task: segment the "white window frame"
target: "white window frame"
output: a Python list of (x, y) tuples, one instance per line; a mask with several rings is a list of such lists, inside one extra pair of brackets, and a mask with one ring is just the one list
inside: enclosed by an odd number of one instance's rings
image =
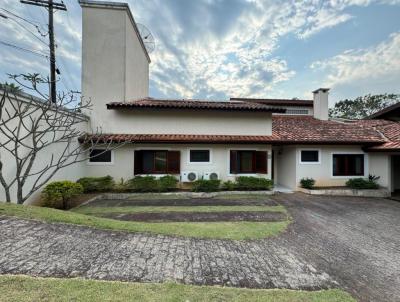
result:
[[(187, 164), (194, 165), (209, 165), (213, 163), (213, 154), (212, 149), (208, 148), (204, 148), (198, 147), (200, 148), (191, 147), (187, 149)], [(207, 162), (191, 162), (190, 159), (190, 152), (193, 150), (208, 150), (209, 152), (209, 161)]]
[(94, 166), (110, 166), (114, 165), (114, 160), (115, 154), (114, 150), (108, 150), (104, 148), (92, 148), (92, 149), (88, 151), (90, 157), (90, 151), (93, 150), (99, 150), (110, 151), (111, 153), (111, 162), (91, 162), (89, 157), (87, 160), (87, 165)]
[[(321, 164), (321, 149), (313, 148), (303, 148), (299, 149), (299, 164), (306, 165), (317, 165)], [(303, 162), (302, 159), (301, 155), (302, 151), (317, 151), (318, 153), (318, 161), (314, 162)]]
[[(340, 152), (331, 152), (330, 157), (330, 175), (332, 179), (345, 179), (360, 178), (364, 178), (368, 176), (369, 174), (369, 161), (368, 154), (362, 151), (350, 151), (348, 152), (342, 151)], [(351, 155), (355, 155), (359, 154), (360, 155), (364, 155), (364, 175), (346, 176), (334, 176), (333, 173), (333, 155), (335, 155), (336, 154), (340, 155), (344, 155), (348, 154)]]

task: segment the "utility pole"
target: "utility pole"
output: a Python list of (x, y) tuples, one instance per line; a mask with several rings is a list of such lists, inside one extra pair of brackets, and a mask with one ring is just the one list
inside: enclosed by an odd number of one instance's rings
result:
[(66, 7), (64, 3), (58, 3), (51, 0), (20, 0), (21, 3), (38, 6), (44, 7), (48, 9), (48, 23), (49, 41), (50, 63), (50, 92), (49, 94), (51, 102), (55, 104), (56, 102), (56, 60), (55, 53), (54, 30), (53, 19), (54, 9), (67, 11)]

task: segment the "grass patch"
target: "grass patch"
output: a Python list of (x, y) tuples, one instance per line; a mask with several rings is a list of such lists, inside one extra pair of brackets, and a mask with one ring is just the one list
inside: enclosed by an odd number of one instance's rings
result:
[(99, 215), (113, 213), (149, 213), (172, 212), (204, 212), (208, 213), (213, 212), (229, 212), (240, 211), (269, 212), (273, 212), (286, 213), (286, 209), (282, 206), (134, 206), (112, 207), (103, 207), (105, 206), (97, 207), (94, 205), (86, 205), (71, 210), (82, 214), (95, 215)]
[(1, 301), (7, 302), (26, 301), (80, 301), (84, 302), (101, 301), (142, 301), (146, 302), (155, 301), (191, 301), (239, 301), (288, 302), (351, 302), (355, 301), (349, 294), (337, 289), (317, 291), (300, 291), (279, 289), (267, 290), (230, 288), (215, 286), (195, 286), (170, 283), (157, 284), (145, 283), (131, 283), (111, 281), (101, 281), (78, 279), (61, 279), (6, 275), (0, 277), (0, 283)]
[(40, 220), (48, 222), (68, 223), (93, 227), (101, 229), (117, 230), (133, 232), (146, 232), (187, 237), (225, 239), (239, 240), (250, 239), (259, 239), (277, 235), (283, 231), (289, 224), (290, 220), (279, 222), (191, 222), (174, 222), (152, 223), (142, 222), (122, 221), (86, 215), (69, 211), (64, 211), (46, 208), (13, 204), (0, 203), (0, 215), (17, 216), (23, 218)]

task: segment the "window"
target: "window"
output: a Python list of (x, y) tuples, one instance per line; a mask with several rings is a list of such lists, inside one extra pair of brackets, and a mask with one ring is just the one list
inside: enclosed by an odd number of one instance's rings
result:
[(287, 109), (286, 112), (286, 114), (291, 115), (308, 115), (309, 113), (310, 112), (306, 109)]
[(134, 165), (134, 174), (180, 174), (180, 151), (152, 150), (136, 150), (134, 156), (135, 156)]
[(230, 174), (245, 174), (260, 173), (267, 174), (267, 161), (268, 155), (266, 151), (241, 150), (230, 150)]
[(319, 163), (319, 150), (301, 150), (300, 161), (300, 163)]
[(112, 163), (112, 152), (111, 150), (97, 149), (91, 149), (90, 152), (89, 159), (89, 163)]
[(210, 150), (190, 150), (190, 162), (193, 163), (202, 162), (206, 162), (206, 163), (210, 162)]
[(364, 154), (333, 154), (333, 176), (364, 176)]

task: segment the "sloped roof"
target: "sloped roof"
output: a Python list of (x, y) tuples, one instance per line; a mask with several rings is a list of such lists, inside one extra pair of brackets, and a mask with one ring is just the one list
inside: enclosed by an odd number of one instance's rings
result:
[(391, 113), (393, 113), (397, 111), (397, 113), (400, 112), (400, 102), (398, 102), (377, 112), (373, 114), (366, 118), (369, 119), (373, 119), (382, 118), (382, 117)]
[(187, 109), (210, 110), (246, 111), (256, 111), (265, 112), (284, 113), (286, 109), (268, 106), (262, 104), (245, 102), (212, 101), (185, 99), (161, 99), (145, 98), (124, 102), (112, 102), (107, 104), (107, 109), (129, 109), (138, 108), (173, 109)]
[(273, 117), (273, 124), (272, 131), (275, 136), (279, 137), (280, 141), (288, 143), (323, 144), (377, 144), (386, 142), (385, 138), (372, 128), (368, 127), (364, 127), (360, 125), (328, 120), (328, 121), (316, 119), (311, 116), (305, 116), (277, 115)]
[(309, 107), (313, 107), (313, 100), (309, 100), (291, 99), (266, 99), (246, 98), (230, 98), (231, 101), (238, 101), (251, 102), (258, 103), (266, 105), (279, 106), (292, 106)]
[(274, 136), (262, 136), (240, 135), (198, 135), (176, 134), (102, 134), (98, 135), (89, 135), (80, 137), (79, 140), (82, 144), (87, 141), (94, 141), (100, 143), (108, 143), (112, 142), (117, 143), (129, 142), (142, 143), (205, 143), (209, 144), (222, 143), (235, 143), (239, 144), (244, 143), (270, 143), (279, 139)]
[(389, 121), (387, 120), (378, 119), (376, 120), (364, 120), (354, 121), (351, 123), (356, 124), (368, 129), (374, 129), (380, 133), (386, 138), (386, 142), (382, 144), (368, 148), (368, 151), (400, 151), (400, 122)]
[(278, 115), (273, 117), (272, 130), (272, 135), (268, 136), (242, 135), (214, 135), (210, 134), (198, 135), (176, 134), (106, 134), (81, 137), (80, 142), (91, 140), (102, 142), (114, 142), (119, 143), (123, 142), (150, 143), (205, 143), (209, 144), (222, 143), (235, 143), (239, 144), (243, 143), (250, 144), (256, 143), (275, 144), (333, 144), (337, 145), (346, 144), (356, 144), (372, 146), (379, 144), (386, 144), (388, 140), (371, 127), (355, 123), (345, 123), (333, 121), (324, 121), (316, 119), (310, 116), (288, 116)]

